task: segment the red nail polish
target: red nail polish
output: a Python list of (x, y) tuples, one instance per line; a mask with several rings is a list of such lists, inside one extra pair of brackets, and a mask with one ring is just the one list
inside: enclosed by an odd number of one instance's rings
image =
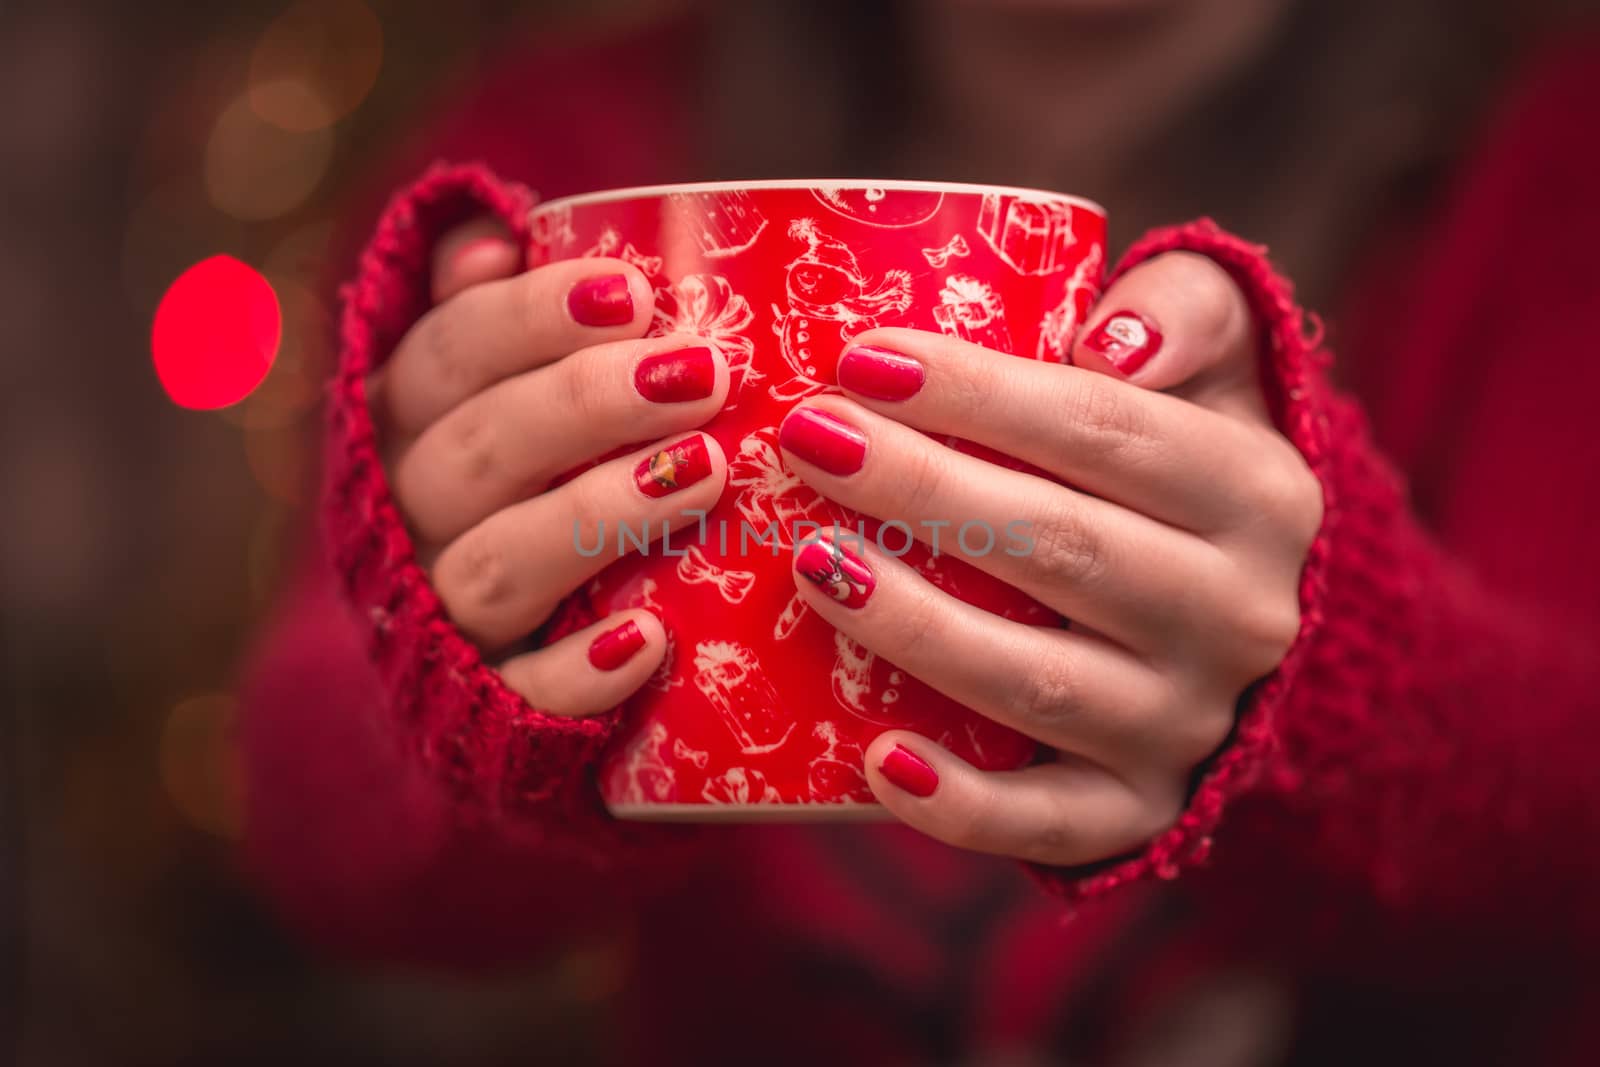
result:
[(875, 587), (875, 579), (871, 571), (863, 561), (834, 542), (823, 539), (810, 541), (800, 546), (796, 554), (795, 563), (800, 573), (847, 608), (858, 608), (865, 604)]
[(630, 620), (620, 626), (605, 632), (594, 639), (588, 649), (588, 658), (593, 666), (605, 672), (619, 668), (635, 655), (646, 643), (645, 637), (636, 623)]
[(1123, 376), (1131, 376), (1158, 351), (1163, 341), (1163, 334), (1150, 319), (1131, 311), (1118, 311), (1103, 320), (1083, 341), (1083, 347), (1103, 357)]
[(634, 479), (640, 491), (649, 497), (660, 498), (700, 481), (710, 474), (712, 468), (709, 454), (702, 435), (697, 434), (655, 452), (637, 465), (634, 472)]
[(632, 297), (627, 278), (618, 274), (584, 279), (573, 286), (568, 296), (569, 312), (576, 323), (597, 327), (623, 325), (631, 322), (634, 313)]
[(938, 784), (938, 775), (929, 763), (902, 745), (896, 745), (880, 764), (879, 770), (893, 785), (917, 797), (927, 797), (934, 792)]
[(866, 437), (859, 430), (834, 416), (813, 408), (803, 408), (791, 412), (781, 425), (779, 436), (780, 445), (800, 458), (836, 475), (848, 475), (860, 469), (864, 461), (867, 444)]
[(840, 386), (850, 391), (872, 398), (887, 401), (902, 401), (916, 394), (925, 383), (923, 365), (908, 356), (875, 346), (855, 346), (845, 351), (837, 366), (837, 379)]
[(657, 403), (676, 403), (704, 399), (712, 394), (715, 382), (715, 362), (711, 350), (706, 347), (692, 347), (648, 356), (641, 360), (635, 369), (634, 382), (637, 391), (647, 400)]

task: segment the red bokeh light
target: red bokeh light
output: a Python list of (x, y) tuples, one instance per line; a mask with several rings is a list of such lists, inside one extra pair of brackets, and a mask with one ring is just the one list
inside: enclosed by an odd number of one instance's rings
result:
[(281, 338), (282, 320), (278, 298), (265, 277), (244, 263), (224, 254), (201, 261), (183, 272), (169, 287), (157, 307), (152, 332), (152, 356), (157, 375), (169, 397), (182, 407), (207, 410), (228, 406), (245, 398), (264, 380), (276, 356)]

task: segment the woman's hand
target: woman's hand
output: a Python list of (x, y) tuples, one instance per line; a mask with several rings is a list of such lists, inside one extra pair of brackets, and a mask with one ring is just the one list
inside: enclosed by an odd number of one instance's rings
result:
[[(411, 329), (367, 386), (395, 497), (417, 544), (418, 554), (452, 620), (496, 662), (508, 685), (556, 714), (585, 715), (613, 707), (650, 677), (665, 652), (661, 622), (643, 609), (618, 613), (529, 653), (507, 651), (549, 617), (562, 599), (617, 557), (617, 523), (682, 526), (693, 509), (709, 510), (721, 494), (727, 464), (714, 438), (689, 431), (717, 414), (727, 393), (730, 375), (723, 355), (696, 337), (643, 338), (653, 312), (653, 292), (640, 271), (619, 259), (581, 258), (521, 272), (521, 252), (490, 223), (477, 221), (448, 234), (436, 249), (433, 268), (434, 307)], [(656, 438), (654, 443), (550, 487), (563, 473), (628, 443)], [(574, 545), (593, 546), (598, 522), (608, 533), (599, 554), (583, 555)]]
[[(851, 561), (851, 541), (796, 553), (796, 583), (815, 610), (845, 634), (954, 699), (1057, 750), (1057, 759), (1014, 772), (981, 772), (915, 732), (886, 732), (867, 749), (868, 780), (881, 802), (906, 823), (953, 845), (1054, 865), (1076, 865), (1128, 852), (1169, 826), (1182, 811), (1192, 770), (1226, 740), (1243, 690), (1278, 664), (1299, 631), (1299, 574), (1322, 517), (1321, 487), (1291, 444), (1271, 427), (1258, 380), (1255, 328), (1241, 293), (1221, 268), (1201, 256), (1169, 252), (1129, 272), (1106, 293), (1075, 346), (1073, 367), (1008, 357), (937, 334), (893, 328), (865, 332), (841, 360), (838, 379), (850, 398), (822, 397), (791, 412), (779, 432), (788, 464), (823, 494), (869, 515), (901, 520), (923, 535), (945, 520), (940, 551), (955, 552), (953, 532), (972, 519), (1001, 531), (1025, 522), (1032, 552), (963, 557), (1073, 620), (1069, 628), (1033, 627), (988, 614), (940, 591), (907, 565), (868, 544), (864, 559)], [(950, 449), (921, 432), (965, 437), (1030, 463), (1076, 488), (997, 466)]]

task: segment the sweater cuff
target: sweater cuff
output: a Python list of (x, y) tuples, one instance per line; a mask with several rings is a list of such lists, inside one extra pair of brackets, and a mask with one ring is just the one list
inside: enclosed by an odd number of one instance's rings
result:
[(1294, 303), (1292, 284), (1272, 267), (1264, 248), (1228, 234), (1208, 218), (1151, 232), (1133, 245), (1112, 273), (1112, 281), (1146, 260), (1174, 250), (1203, 254), (1224, 268), (1242, 290), (1257, 326), (1261, 379), (1270, 413), (1278, 430), (1296, 446), (1323, 487), (1324, 522), (1309, 551), (1299, 586), (1301, 622), (1297, 638), (1276, 670), (1252, 686), (1241, 699), (1233, 733), (1221, 750), (1199, 769), (1187, 806), (1177, 822), (1137, 853), (1089, 867), (1064, 868), (1030, 864), (1027, 869), (1042, 886), (1071, 904), (1152, 876), (1169, 881), (1208, 857), (1216, 830), (1230, 804), (1262, 780), (1276, 749), (1276, 716), (1300, 672), (1322, 623), (1326, 570), (1341, 516), (1329, 433), (1332, 395), (1324, 372), (1330, 356), (1323, 350), (1320, 323)]
[[(588, 773), (615, 726), (616, 712), (585, 718), (557, 717), (535, 709), (509, 688), (451, 622), (421, 566), (382, 467), (365, 380), (430, 306), (431, 256), (436, 240), (456, 224), (487, 213), (501, 220), (519, 247), (527, 247), (528, 214), (537, 197), (522, 185), (501, 181), (483, 165), (435, 165), (390, 201), (360, 258), (355, 278), (342, 289), (338, 371), (331, 388), (322, 518), (329, 556), (366, 637), (367, 648), (381, 680), (385, 707), (411, 758), (419, 760), (447, 790), (463, 819), (545, 837), (553, 823), (589, 822), (603, 813)], [(546, 633), (554, 639), (590, 621), (587, 605), (572, 600)]]

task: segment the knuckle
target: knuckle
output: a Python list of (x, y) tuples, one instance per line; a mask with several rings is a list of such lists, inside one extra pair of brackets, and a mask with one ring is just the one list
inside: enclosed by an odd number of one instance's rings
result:
[(1132, 389), (1102, 375), (1086, 373), (1074, 375), (1065, 406), (1070, 418), (1070, 426), (1079, 438), (1074, 445), (1086, 449), (1102, 462), (1140, 450), (1147, 445), (1150, 430), (1148, 413)]
[(563, 321), (565, 298), (570, 284), (563, 281), (556, 272), (545, 269), (525, 273), (517, 279), (514, 301), (517, 328), (524, 339), (536, 345), (555, 328), (559, 328)]
[(550, 409), (565, 413), (576, 425), (589, 425), (602, 416), (598, 399), (602, 392), (595, 361), (580, 357), (562, 359), (551, 368), (557, 407)]
[(1290, 591), (1241, 597), (1237, 602), (1232, 628), (1241, 668), (1247, 682), (1273, 671), (1283, 659), (1299, 633), (1301, 618), (1297, 595)]
[(1273, 448), (1263, 450), (1262, 460), (1249, 466), (1249, 497), (1254, 508), (1271, 522), (1274, 530), (1289, 537), (1299, 550), (1310, 546), (1322, 524), (1324, 506), (1322, 486), (1298, 451), (1278, 437)]
[(510, 567), (503, 551), (482, 533), (466, 535), (443, 553), (438, 562), (435, 579), (442, 598), (449, 607), (453, 617), (475, 617), (499, 607), (509, 600), (515, 589)]
[(460, 336), (462, 325), (457, 306), (451, 305), (430, 311), (413, 331), (413, 337), (428, 368), (428, 375), (439, 388), (452, 393), (464, 391), (469, 383), (469, 373), (464, 361)]
[(951, 358), (947, 353), (940, 362), (938, 379), (942, 403), (951, 417), (963, 418), (983, 411), (991, 406), (1001, 385), (997, 368), (999, 361)]
[(910, 658), (903, 654), (910, 650), (930, 648), (929, 642), (936, 640), (941, 619), (936, 598), (925, 593), (912, 596), (899, 612), (895, 639), (898, 647), (893, 650), (884, 650), (884, 656), (895, 662)]
[(955, 803), (946, 805), (943, 815), (941, 831), (938, 836), (947, 843), (955, 847), (972, 850), (982, 850), (989, 841), (990, 834), (987, 829), (989, 818), (982, 803)]
[(1081, 707), (1081, 687), (1073, 672), (1058, 664), (1045, 664), (1024, 673), (1020, 683), (1013, 688), (1010, 700), (1012, 713), (1022, 722), (1038, 725), (1040, 733), (1057, 734), (1079, 714)]
[(1078, 861), (1080, 848), (1077, 837), (1068, 826), (1060, 822), (1050, 821), (1030, 831), (1021, 849), (1022, 858), (1037, 863), (1049, 865), (1063, 865)]
[(456, 466), (460, 476), (469, 483), (475, 485), (493, 481), (501, 469), (501, 461), (496, 423), (487, 413), (468, 406), (450, 418), (449, 446), (457, 458)]
[(898, 483), (905, 515), (918, 517), (932, 514), (942, 493), (946, 472), (942, 457), (932, 443), (920, 443), (899, 462), (893, 481)]
[(1104, 548), (1099, 538), (1070, 504), (1057, 503), (1048, 506), (1033, 526), (1033, 549), (1031, 562), (1048, 583), (1062, 589), (1096, 584), (1105, 571), (1106, 563)]

